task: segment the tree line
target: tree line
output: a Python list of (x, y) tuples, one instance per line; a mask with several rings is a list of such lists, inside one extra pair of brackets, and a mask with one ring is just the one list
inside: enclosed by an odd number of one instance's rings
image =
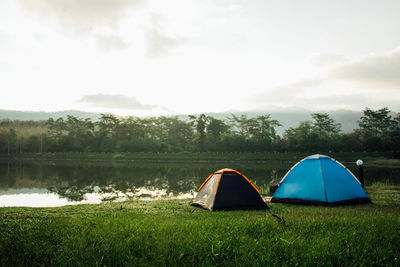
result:
[(7, 154), (30, 152), (168, 152), (330, 152), (393, 151), (394, 155), (399, 156), (400, 144), (400, 114), (392, 118), (390, 109), (386, 108), (375, 110), (366, 108), (358, 121), (359, 128), (347, 133), (341, 132), (341, 125), (333, 120), (327, 113), (311, 113), (312, 121), (301, 121), (298, 126), (286, 129), (282, 135), (277, 135), (276, 128), (282, 126), (279, 121), (272, 119), (270, 115), (266, 114), (250, 118), (245, 115), (238, 116), (233, 114), (225, 119), (219, 119), (202, 114), (196, 116), (190, 115), (187, 120), (163, 116), (158, 117), (142, 118), (132, 116), (120, 118), (112, 114), (104, 114), (96, 121), (69, 116), (65, 119), (61, 117), (56, 119), (51, 118), (46, 121), (30, 121), (4, 120), (0, 121), (0, 153)]

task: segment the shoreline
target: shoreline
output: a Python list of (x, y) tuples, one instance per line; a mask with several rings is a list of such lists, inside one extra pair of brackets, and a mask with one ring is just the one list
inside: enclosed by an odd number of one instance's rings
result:
[(56, 153), (27, 153), (4, 155), (0, 155), (0, 160), (44, 160), (42, 161), (58, 160), (73, 161), (73, 160), (96, 161), (134, 162), (202, 162), (206, 163), (211, 162), (256, 162), (263, 163), (273, 161), (292, 162), (296, 162), (310, 155), (317, 154), (325, 154), (335, 159), (346, 163), (353, 162), (361, 158), (365, 162), (376, 162), (382, 164), (388, 162), (392, 165), (400, 165), (400, 159), (390, 159), (391, 153), (387, 152), (359, 152), (355, 153), (351, 152), (335, 153), (319, 152), (308, 152), (268, 153), (221, 153), (215, 152), (193, 153), (184, 152), (178, 153), (146, 153), (142, 152), (132, 153), (115, 153), (71, 152), (60, 152)]

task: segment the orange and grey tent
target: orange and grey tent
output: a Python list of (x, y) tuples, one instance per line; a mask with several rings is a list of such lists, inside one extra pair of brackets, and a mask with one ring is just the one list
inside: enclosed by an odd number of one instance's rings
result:
[(262, 199), (257, 188), (252, 184), (250, 180), (238, 171), (231, 169), (221, 169), (211, 174), (203, 183), (199, 188), (196, 196), (191, 205), (200, 206), (211, 211), (216, 210), (243, 209), (267, 209), (268, 207)]

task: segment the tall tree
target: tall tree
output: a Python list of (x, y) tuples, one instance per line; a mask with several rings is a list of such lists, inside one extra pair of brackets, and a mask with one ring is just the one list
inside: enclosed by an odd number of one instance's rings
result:
[[(51, 118), (46, 121), (47, 131), (49, 138), (50, 143), (49, 148), (50, 151), (59, 152), (72, 151), (71, 143), (67, 135), (68, 133), (67, 124), (62, 117), (55, 120)], [(33, 138), (28, 137), (27, 140), (28, 144), (26, 149), (32, 149), (35, 147), (32, 143), (36, 141), (36, 137), (31, 137)]]
[(229, 129), (229, 126), (222, 120), (217, 119), (211, 116), (208, 116), (208, 123), (206, 128), (207, 132), (207, 134), (214, 138), (218, 140), (222, 134), (227, 133)]
[(116, 131), (120, 124), (120, 119), (115, 116), (112, 114), (101, 114), (101, 116), (99, 120), (96, 124), (98, 126), (97, 137), (97, 148), (99, 151), (106, 152), (112, 152), (116, 151), (116, 146), (117, 140), (116, 135)]
[(8, 141), (9, 131), (8, 129), (4, 127), (0, 127), (0, 153), (7, 153), (8, 149)]
[(367, 108), (363, 111), (363, 115), (358, 122), (361, 131), (364, 136), (369, 137), (375, 137), (386, 138), (389, 131), (393, 124), (392, 118), (390, 114), (390, 110), (386, 107), (375, 111)]
[(201, 114), (197, 117), (193, 115), (189, 115), (189, 119), (190, 119), (192, 124), (195, 128), (198, 135), (198, 143), (199, 151), (202, 152), (204, 151), (205, 146), (206, 131), (207, 117), (205, 114)]
[(311, 115), (314, 120), (312, 124), (314, 129), (315, 129), (318, 134), (320, 138), (325, 138), (333, 136), (339, 133), (341, 129), (341, 125), (340, 124), (335, 122), (332, 118), (330, 118), (329, 114), (325, 113), (313, 113)]
[(263, 115), (256, 117), (256, 121), (258, 125), (258, 130), (256, 133), (260, 140), (265, 141), (265, 140), (274, 141), (276, 138), (276, 132), (275, 128), (278, 127), (283, 126), (278, 122), (280, 121), (271, 119), (271, 115), (269, 114), (265, 114), (267, 115)]
[(121, 120), (114, 115), (112, 114), (104, 114), (102, 113), (100, 118), (97, 124), (99, 127), (99, 133), (105, 136), (111, 137), (116, 129), (119, 125)]
[(285, 131), (283, 138), (286, 144), (287, 150), (292, 151), (297, 151), (306, 152), (304, 151), (312, 152), (317, 150), (319, 146), (315, 142), (318, 136), (313, 127), (311, 121), (305, 121), (301, 122), (297, 128), (290, 128)]
[(68, 133), (69, 140), (74, 151), (88, 151), (93, 149), (94, 139), (94, 125), (90, 119), (82, 119), (72, 116), (68, 115), (67, 117), (66, 126)]
[(66, 123), (62, 117), (61, 117), (56, 120), (55, 120), (52, 118), (48, 119), (46, 123), (48, 130), (49, 135), (55, 138), (59, 138), (65, 134), (66, 134), (67, 128)]
[(9, 130), (8, 137), (8, 154), (15, 153), (17, 149), (17, 134), (14, 128), (10, 128)]
[(231, 117), (228, 117), (228, 120), (231, 124), (235, 132), (236, 132), (243, 138), (245, 138), (249, 136), (250, 134), (250, 130), (255, 123), (255, 121), (251, 119), (248, 119), (246, 115), (243, 115), (243, 114), (239, 117), (233, 114), (231, 114)]
[(222, 137), (227, 134), (228, 134), (230, 128), (223, 120), (217, 119), (211, 116), (207, 116), (206, 137), (206, 147), (208, 151), (221, 151), (222, 147), (221, 146)]
[(165, 117), (163, 116), (159, 118), (160, 122), (160, 126), (163, 130), (162, 143), (167, 145), (167, 151), (172, 152), (176, 152), (185, 151), (189, 146), (190, 141), (192, 137), (193, 132), (191, 124), (180, 120), (176, 117)]
[(383, 151), (389, 149), (390, 143), (390, 131), (393, 127), (394, 122), (390, 114), (390, 110), (386, 107), (375, 111), (367, 108), (363, 111), (363, 115), (358, 122), (360, 129), (364, 150), (369, 151)]

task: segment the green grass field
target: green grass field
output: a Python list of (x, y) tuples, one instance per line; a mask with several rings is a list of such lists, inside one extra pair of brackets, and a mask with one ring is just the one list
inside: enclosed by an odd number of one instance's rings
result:
[(190, 200), (137, 201), (91, 205), (68, 206), (57, 208), (0, 208), (0, 266), (47, 266), (51, 265), (64, 266), (183, 266), (187, 265), (206, 266), (272, 266), (297, 266), (379, 265), (400, 266), (400, 186), (375, 185), (367, 188), (373, 204), (338, 207), (321, 207), (278, 204), (270, 204), (271, 209), (267, 211), (230, 211), (212, 212), (190, 206)]

